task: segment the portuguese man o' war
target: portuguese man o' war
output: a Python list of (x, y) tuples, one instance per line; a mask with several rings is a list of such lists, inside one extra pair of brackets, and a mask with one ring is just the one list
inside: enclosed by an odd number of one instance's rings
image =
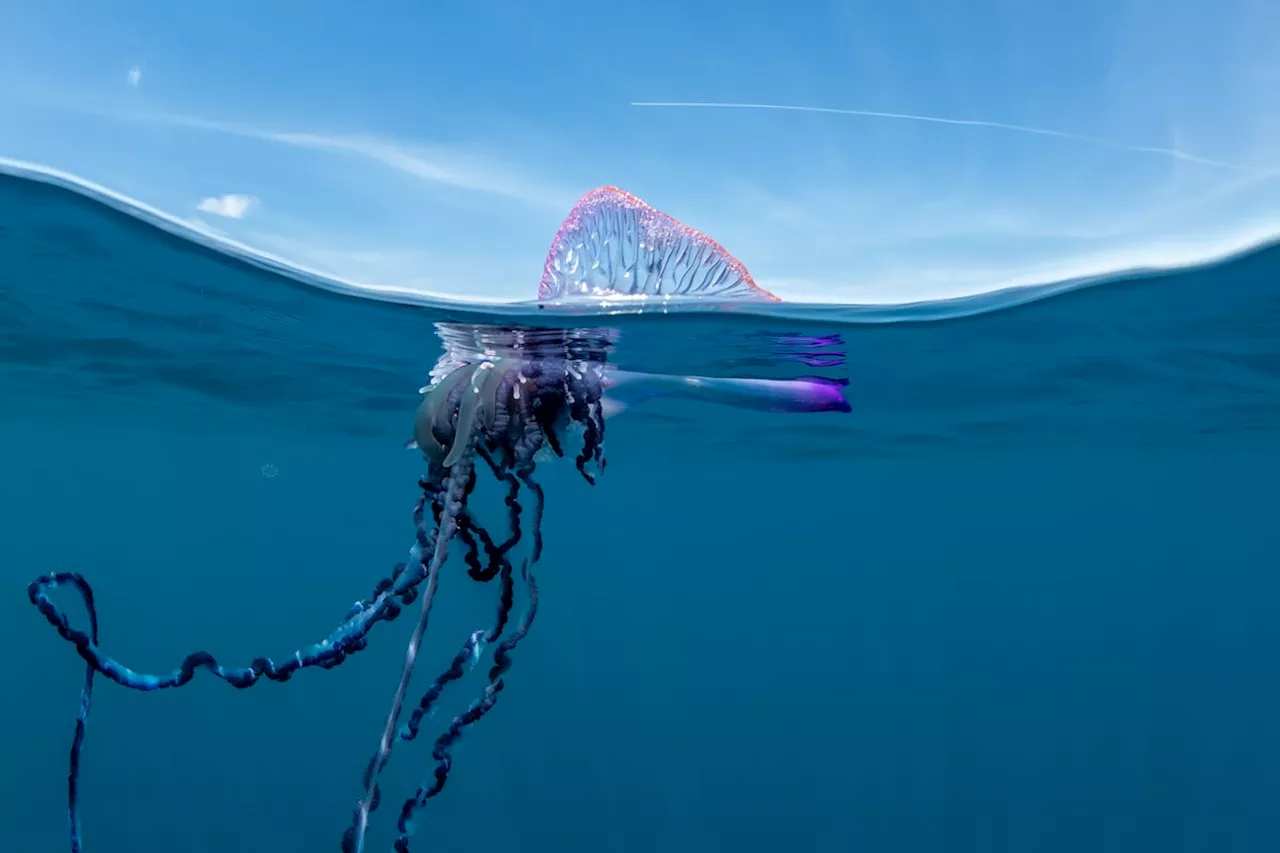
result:
[(563, 222), (548, 253), (538, 291), (539, 300), (558, 300), (587, 297), (692, 297), (779, 302), (779, 298), (757, 285), (743, 264), (712, 239), (616, 187), (601, 187), (584, 195)]
[[(367, 826), (382, 797), (378, 781), (396, 742), (416, 740), (442, 692), (493, 648), (486, 687), (433, 741), (431, 776), (400, 808), (394, 849), (407, 852), (417, 812), (442, 791), (452, 768), (454, 743), (497, 704), (514, 652), (537, 616), (538, 588), (533, 569), (541, 559), (544, 492), (536, 476), (540, 461), (568, 455), (587, 484), (594, 485), (605, 467), (606, 423), (628, 408), (655, 397), (681, 397), (770, 412), (851, 411), (839, 381), (814, 377), (780, 380), (665, 375), (616, 370), (606, 360), (617, 333), (613, 330), (482, 327), (443, 323), (436, 326), (446, 347), (422, 393), (407, 446), (417, 450), (426, 466), (413, 516), (415, 536), (407, 561), (396, 565), (326, 638), (278, 659), (259, 657), (244, 666), (227, 666), (205, 651), (192, 652), (171, 672), (151, 675), (134, 670), (102, 650), (93, 589), (80, 573), (69, 571), (43, 576), (29, 585), (29, 599), (63, 639), (71, 643), (86, 665), (79, 712), (71, 745), (68, 793), (71, 850), (78, 853), (82, 844), (78, 812), (80, 758), (96, 674), (130, 689), (149, 691), (185, 686), (202, 669), (240, 689), (263, 680), (286, 682), (302, 668), (333, 668), (366, 647), (371, 629), (417, 603), (416, 621), (383, 730), (363, 777), (363, 789), (341, 843), (344, 853), (363, 853)], [(693, 298), (777, 300), (755, 284), (745, 267), (710, 239), (618, 189), (607, 187), (588, 192), (573, 209), (552, 243), (539, 288), (539, 300), (551, 303), (583, 298)], [(467, 636), (445, 672), (407, 709), (409, 685), (444, 568), (455, 545), (473, 581), (498, 583), (497, 604), (492, 624)], [(492, 476), (504, 493), (508, 531), (499, 537), (471, 511), (470, 498), (479, 480)], [(75, 589), (88, 610), (87, 628), (77, 628), (50, 596), (63, 586)]]

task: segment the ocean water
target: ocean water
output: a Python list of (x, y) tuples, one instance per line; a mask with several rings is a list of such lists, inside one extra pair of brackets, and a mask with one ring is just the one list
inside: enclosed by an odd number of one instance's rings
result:
[[(539, 619), (515, 656), (500, 703), (459, 742), (448, 788), (421, 813), (413, 849), (636, 853), (698, 851), (1198, 851), (1273, 851), (1280, 847), (1280, 499), (1280, 250), (1265, 248), (1214, 266), (907, 307), (760, 306), (645, 314), (414, 304), (360, 298), (238, 258), (57, 183), (0, 175), (0, 518), (0, 640), (6, 652), (0, 720), (0, 801), (5, 851), (65, 851), (67, 758), (83, 665), (23, 595), (38, 574), (77, 569), (95, 586), (104, 649), (137, 669), (163, 673), (196, 648), (240, 664), (319, 640), (408, 552), (421, 458), (405, 448), (419, 391), (451, 335), (474, 325), (594, 329), (613, 341), (608, 362), (624, 369), (709, 376), (846, 378), (850, 413), (770, 414), (690, 401), (655, 401), (609, 420), (606, 473), (590, 487), (566, 460), (538, 466), (546, 497)], [(367, 649), (338, 667), (240, 691), (202, 673), (182, 689), (140, 694), (99, 679), (84, 753), (82, 825), (89, 853), (338, 850), (401, 668), (410, 619), (375, 627)], [(457, 559), (447, 564), (417, 672), (422, 688), (492, 611), (492, 590), (470, 582)], [(398, 746), (386, 771), (367, 849), (390, 849), (397, 808), (434, 767), (428, 738)], [(428, 728), (433, 736), (480, 691), (480, 670), (452, 687)], [(490, 489), (476, 510), (500, 518), (501, 498)]]

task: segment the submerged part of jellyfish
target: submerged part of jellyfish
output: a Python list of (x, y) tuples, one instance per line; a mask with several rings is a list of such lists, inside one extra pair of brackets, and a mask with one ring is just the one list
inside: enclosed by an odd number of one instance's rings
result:
[[(785, 412), (850, 411), (838, 381), (814, 377), (774, 380), (664, 375), (613, 370), (607, 359), (618, 333), (610, 329), (545, 329), (437, 324), (444, 347), (416, 413), (408, 446), (419, 450), (426, 467), (413, 517), (415, 536), (408, 560), (395, 566), (326, 638), (279, 659), (260, 657), (243, 666), (225, 666), (204, 650), (190, 654), (170, 673), (148, 674), (133, 670), (101, 649), (93, 590), (77, 571), (41, 576), (28, 587), (30, 601), (87, 664), (70, 756), (68, 815), (72, 853), (82, 848), (78, 811), (80, 756), (96, 673), (134, 690), (149, 691), (184, 686), (202, 669), (240, 689), (264, 679), (283, 683), (304, 667), (333, 668), (366, 646), (370, 630), (417, 602), (420, 606), (385, 725), (363, 777), (363, 790), (341, 843), (345, 853), (363, 853), (369, 819), (380, 803), (379, 778), (396, 742), (416, 739), (446, 686), (458, 679), (494, 644), (487, 682), (481, 693), (436, 737), (430, 754), (435, 763), (429, 778), (401, 805), (395, 851), (407, 852), (416, 813), (444, 788), (452, 767), (452, 747), (465, 731), (495, 708), (515, 651), (537, 614), (538, 590), (533, 568), (541, 559), (544, 492), (535, 475), (540, 458), (570, 456), (581, 476), (592, 486), (605, 467), (604, 442), (608, 417), (654, 396), (682, 396), (753, 409)], [(615, 264), (591, 288), (631, 293), (755, 293), (747, 270), (716, 245), (617, 190), (601, 189), (587, 195), (570, 216), (552, 248), (552, 258), (571, 255), (567, 234), (604, 245), (637, 246), (662, 257)], [(473, 581), (498, 584), (494, 623), (467, 636), (449, 665), (418, 700), (401, 728), (410, 681), (448, 554), (456, 546)], [(471, 499), (483, 471), (503, 490), (507, 532), (499, 538), (475, 515)], [(88, 611), (87, 631), (75, 627), (51, 597), (60, 586), (76, 589)], [(635, 282), (636, 269), (652, 270), (661, 285)], [(514, 626), (510, 625), (519, 589), (523, 591), (523, 611)], [(685, 270), (671, 288), (664, 283), (674, 270)]]

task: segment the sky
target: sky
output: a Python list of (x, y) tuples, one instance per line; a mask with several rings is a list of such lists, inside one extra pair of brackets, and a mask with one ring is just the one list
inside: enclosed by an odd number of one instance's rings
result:
[(1179, 265), (1240, 248), (1280, 233), (1280, 6), (1269, 0), (1012, 0), (766, 3), (759, 0), (660, 0), (623, 4), (512, 0), (360, 3), (302, 0), (88, 4), (74, 0), (9, 0), (0, 29), (0, 155), (67, 171), (238, 241), (346, 280), (480, 299), (533, 299), (549, 243), (577, 197), (598, 185), (615, 184), (711, 236), (746, 264), (760, 284), (788, 300), (852, 303), (917, 301), (1150, 265)]

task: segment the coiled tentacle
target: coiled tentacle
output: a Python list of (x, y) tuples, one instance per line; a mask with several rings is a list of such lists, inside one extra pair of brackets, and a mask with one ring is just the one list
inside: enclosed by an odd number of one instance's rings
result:
[[(81, 692), (80, 710), (72, 743), (68, 787), (68, 806), (71, 850), (76, 853), (82, 848), (82, 834), (78, 816), (80, 756), (90, 710), (94, 677), (98, 673), (127, 688), (148, 691), (180, 687), (192, 680), (197, 670), (204, 669), (240, 690), (253, 686), (262, 678), (277, 682), (288, 681), (297, 670), (316, 666), (327, 669), (341, 664), (347, 656), (365, 648), (369, 631), (379, 622), (393, 620), (417, 595), (417, 588), (425, 578), (420, 561), (398, 564), (390, 577), (381, 579), (370, 598), (356, 603), (342, 624), (320, 642), (300, 648), (280, 664), (267, 657), (256, 658), (246, 667), (222, 666), (211, 653), (203, 651), (192, 652), (169, 674), (139, 673), (103, 651), (99, 645), (99, 621), (91, 584), (78, 572), (60, 572), (40, 577), (29, 585), (27, 597), (64, 640), (70, 642), (86, 664), (86, 676)], [(67, 615), (51, 600), (51, 592), (62, 586), (74, 586), (79, 593), (88, 613), (89, 631), (73, 628)], [(434, 547), (437, 532), (427, 530), (422, 522), (428, 494), (424, 494), (413, 511), (418, 541), (414, 548)]]
[(368, 631), (379, 621), (394, 619), (401, 612), (397, 599), (402, 598), (421, 583), (424, 577), (420, 567), (415, 570), (397, 566), (398, 576), (380, 582), (372, 600), (354, 605), (347, 619), (325, 639), (296, 651), (279, 665), (267, 657), (256, 658), (246, 667), (223, 666), (210, 652), (198, 651), (187, 655), (177, 668), (166, 674), (145, 674), (132, 669), (102, 651), (96, 639), (96, 617), (92, 617), (91, 635), (71, 627), (68, 617), (50, 600), (48, 593), (60, 585), (73, 584), (89, 602), (93, 594), (86, 580), (76, 572), (65, 572), (41, 577), (28, 586), (29, 599), (61, 637), (74, 645), (78, 653), (94, 671), (127, 688), (144, 691), (150, 691), (183, 686), (191, 680), (197, 670), (204, 669), (237, 688), (251, 687), (262, 677), (278, 682), (287, 681), (297, 670), (314, 666), (328, 668), (339, 665), (347, 656), (366, 648)]
[[(31, 603), (87, 663), (68, 776), (68, 808), (72, 853), (79, 853), (82, 842), (78, 814), (80, 757), (97, 674), (132, 689), (150, 691), (186, 685), (200, 668), (242, 690), (264, 678), (282, 683), (306, 667), (332, 668), (367, 646), (367, 635), (376, 623), (394, 619), (421, 595), (421, 606), (381, 738), (362, 778), (364, 790), (342, 844), (345, 853), (362, 853), (369, 819), (381, 801), (378, 781), (396, 739), (413, 740), (447, 685), (461, 678), (489, 644), (497, 643), (486, 687), (478, 698), (437, 739), (431, 752), (437, 763), (431, 779), (401, 808), (399, 850), (407, 850), (408, 828), (414, 812), (442, 790), (452, 767), (452, 748), (463, 732), (494, 708), (514, 651), (529, 630), (538, 609), (538, 590), (531, 568), (542, 556), (544, 491), (534, 477), (537, 453), (545, 446), (562, 457), (561, 435), (572, 422), (582, 426), (583, 446), (575, 459), (577, 468), (591, 484), (603, 467), (604, 424), (599, 370), (566, 350), (545, 359), (490, 358), (460, 366), (441, 378), (418, 409), (413, 436), (428, 464), (428, 474), (419, 483), (423, 493), (414, 510), (415, 541), (409, 557), (376, 585), (370, 598), (355, 602), (342, 623), (320, 642), (300, 648), (279, 663), (263, 656), (242, 667), (224, 666), (205, 650), (187, 655), (176, 669), (163, 674), (142, 674), (103, 652), (99, 645), (99, 626), (92, 588), (78, 572), (63, 572), (40, 577), (28, 587)], [(455, 538), (462, 542), (469, 575), (477, 581), (501, 580), (496, 617), (490, 629), (472, 632), (452, 660), (417, 703), (402, 731), (396, 730), (449, 547)], [(476, 480), (475, 457), (479, 455), (504, 487), (510, 533), (499, 543), (467, 507)], [(504, 637), (516, 599), (512, 552), (526, 533), (532, 536), (531, 552), (520, 569), (528, 591), (528, 607), (513, 631)], [(75, 628), (50, 597), (58, 586), (75, 586), (89, 613), (88, 632)], [(520, 494), (523, 487), (533, 495), (526, 520)]]
[(460, 678), (465, 674), (468, 663), (476, 661), (483, 646), (485, 632), (481, 630), (472, 633), (456, 654), (448, 668), (439, 675), (423, 696), (399, 734), (400, 740), (413, 741), (420, 732), (422, 720), (432, 709), (447, 684)]
[(542, 549), (541, 523), (543, 510), (544, 496), (541, 486), (531, 478), (535, 467), (535, 456), (543, 445), (544, 434), (535, 424), (531, 423), (526, 426), (525, 433), (514, 448), (515, 468), (516, 475), (534, 496), (531, 527), (533, 535), (532, 562), (536, 563), (540, 560)]
[[(69, 757), (68, 788), (68, 816), (71, 852), (80, 853), (82, 840), (78, 811), (79, 801), (79, 777), (81, 753), (91, 706), (93, 686), (96, 669), (91, 663), (86, 663), (79, 711)], [(71, 572), (54, 574), (44, 579), (49, 589), (65, 584), (73, 585), (79, 593), (88, 614), (90, 625), (88, 635), (91, 642), (96, 645), (98, 641), (98, 618), (92, 588), (79, 574)], [(39, 593), (37, 583), (30, 586), (29, 593), (34, 604)]]
[(395, 732), (420, 645), (427, 626), (430, 611), (438, 584), (439, 574), (457, 527), (457, 521), (471, 474), (473, 454), (468, 436), (464, 449), (450, 471), (440, 522), (437, 528), (435, 546), (426, 571), (426, 584), (419, 617), (406, 650), (406, 657), (370, 773), (366, 773), (365, 795), (357, 805), (354, 823), (344, 835), (342, 846), (344, 853), (362, 853), (370, 813), (378, 806), (376, 779), (389, 758)]
[(499, 695), (505, 686), (503, 677), (512, 664), (510, 654), (526, 635), (536, 615), (538, 606), (538, 591), (535, 577), (529, 569), (529, 561), (525, 560), (522, 572), (529, 589), (529, 602), (525, 613), (515, 631), (497, 647), (489, 674), (489, 681), (480, 697), (453, 720), (447, 730), (437, 738), (432, 753), (437, 762), (431, 783), (419, 788), (414, 796), (404, 802), (398, 822), (399, 836), (394, 844), (395, 853), (408, 853), (414, 815), (430, 799), (436, 796), (443, 790), (452, 766), (451, 749), (467, 728), (480, 720), (496, 705)]

